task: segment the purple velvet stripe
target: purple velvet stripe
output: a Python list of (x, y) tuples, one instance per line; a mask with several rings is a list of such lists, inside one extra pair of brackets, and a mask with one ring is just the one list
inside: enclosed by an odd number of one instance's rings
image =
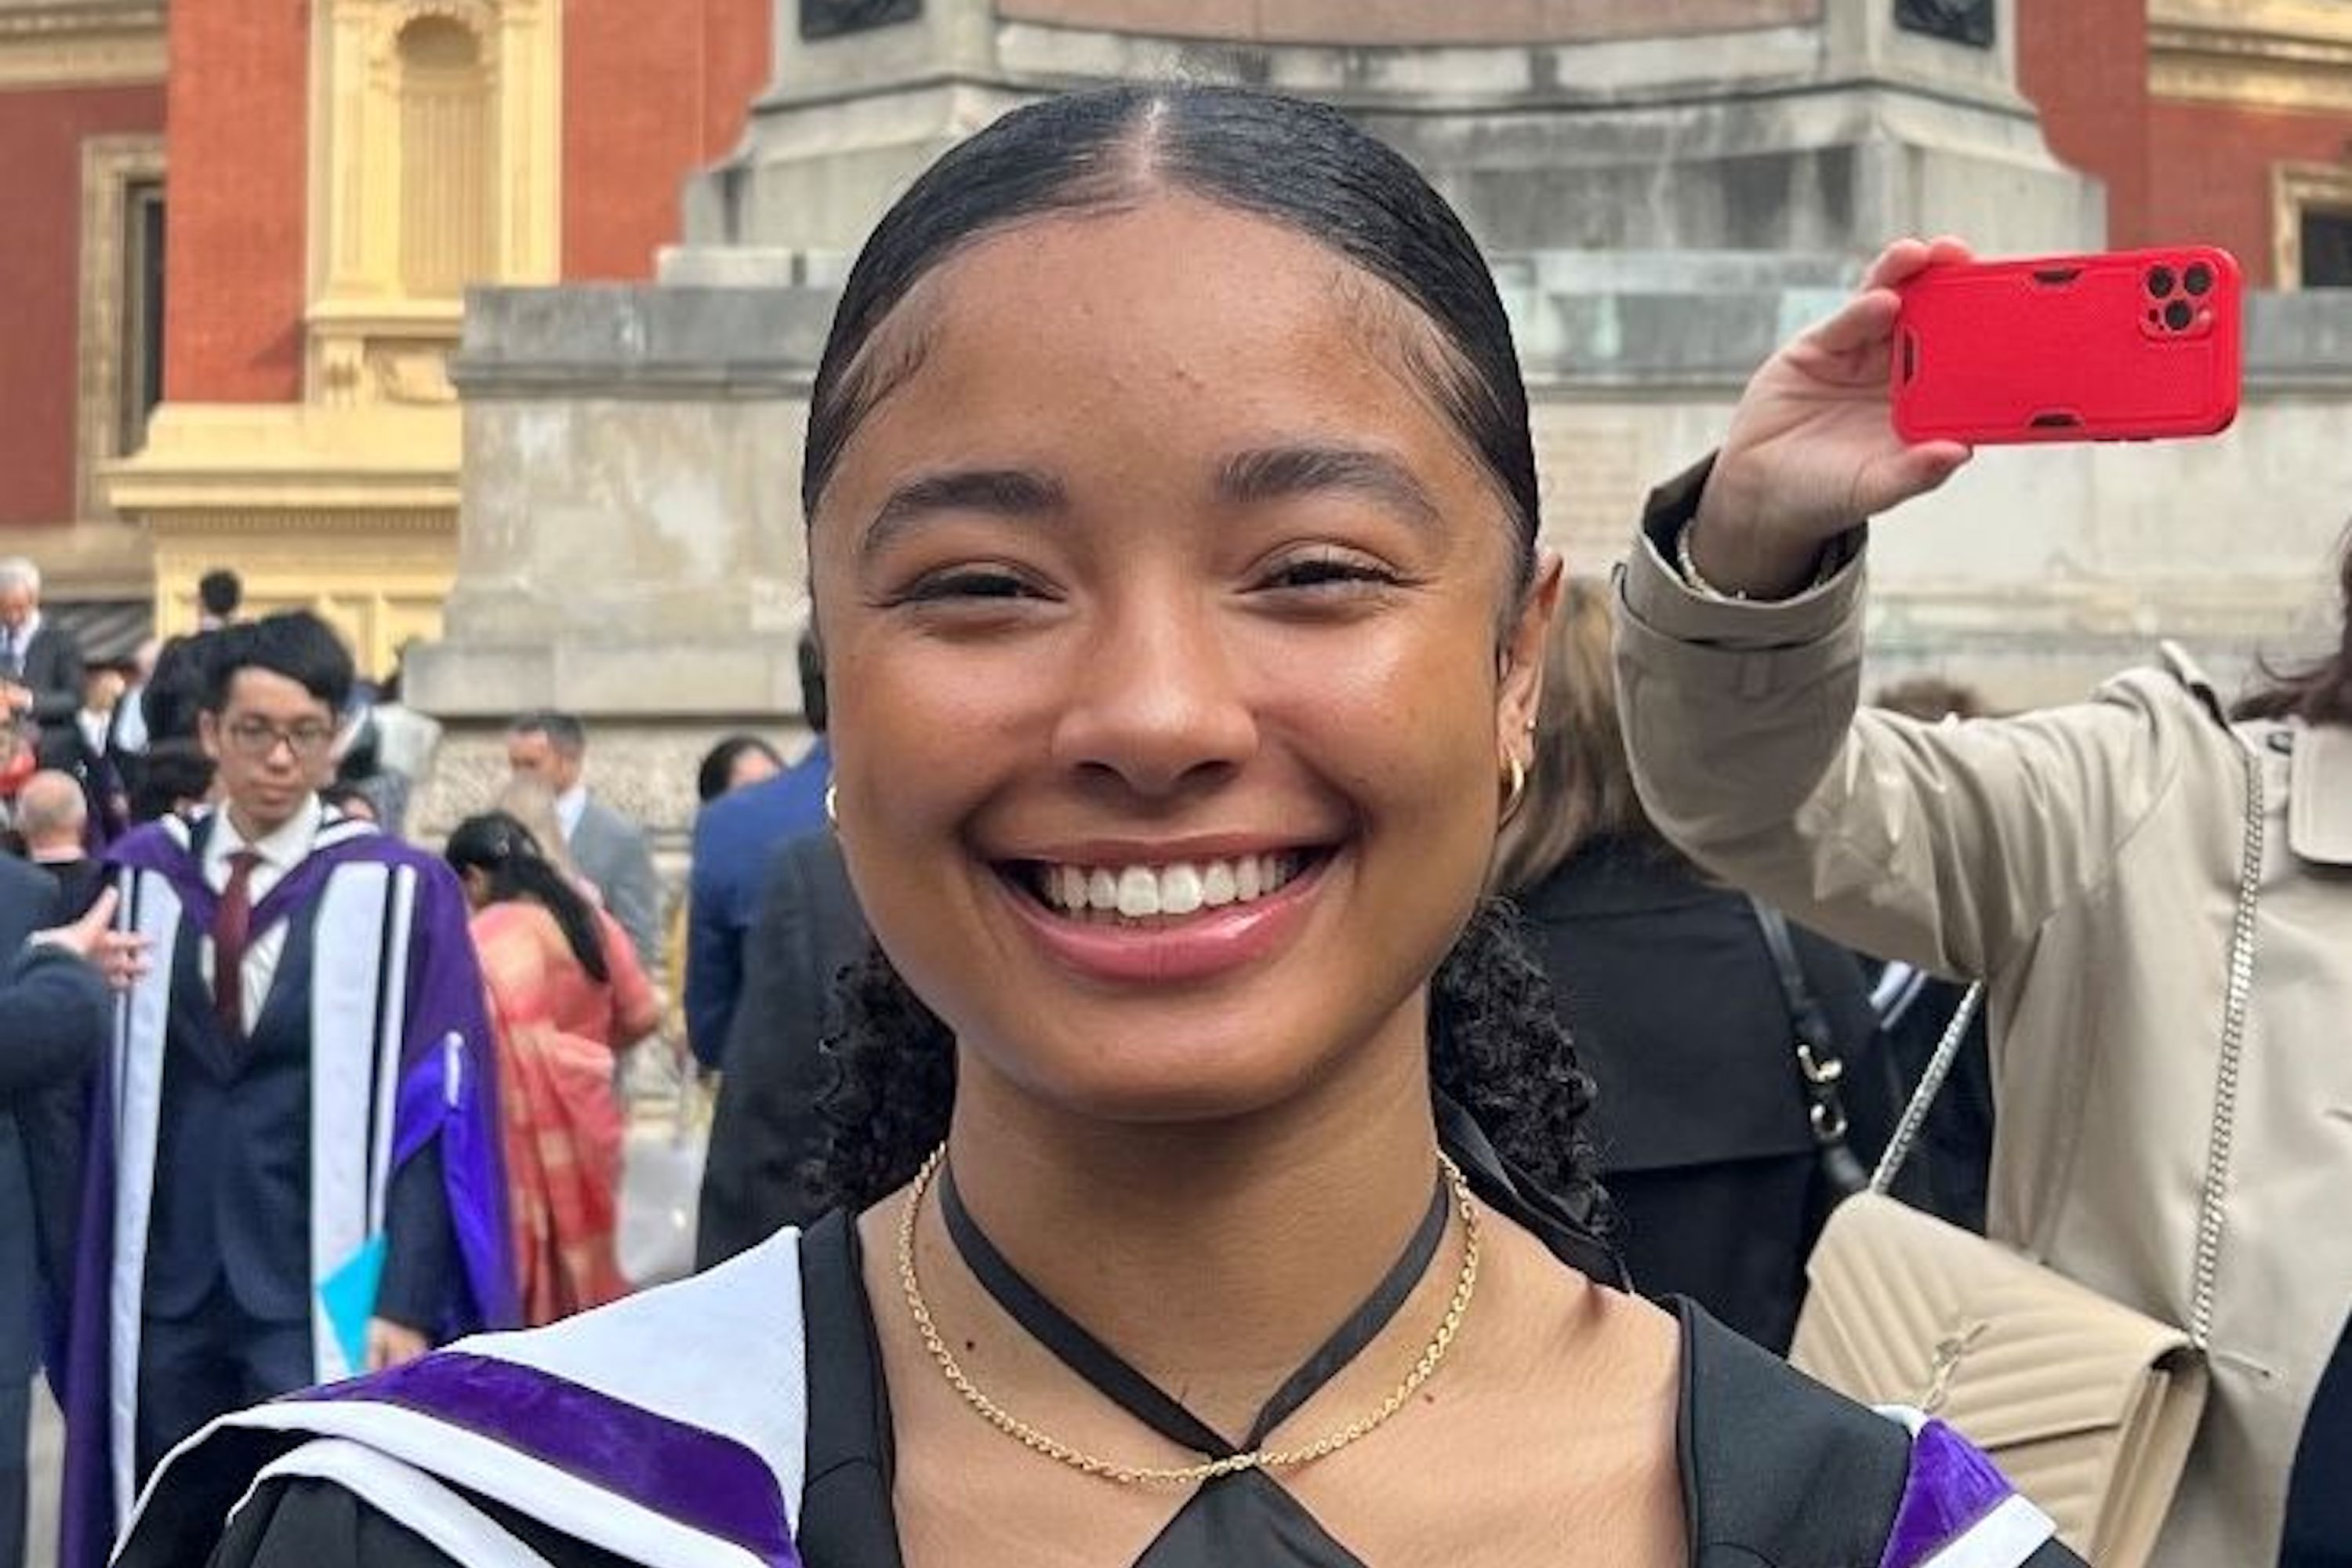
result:
[(377, 1403), (425, 1414), (493, 1440), (687, 1526), (740, 1547), (772, 1568), (801, 1568), (779, 1485), (765, 1462), (734, 1440), (660, 1415), (553, 1374), (486, 1356), (445, 1351), (392, 1371), (304, 1393), (298, 1398)]
[(1929, 1420), (1914, 1438), (1909, 1475), (1894, 1529), (1881, 1560), (1881, 1568), (1916, 1568), (1967, 1532), (2015, 1491), (1992, 1461), (1941, 1421)]
[[(449, 1105), (446, 1055), (422, 1051), (400, 1081), (395, 1103), (392, 1165), (396, 1170), (437, 1135), (441, 1142), (445, 1194), (451, 1223), (465, 1268), (465, 1302), (451, 1329), (453, 1333), (516, 1326), (520, 1321), (511, 1254), (510, 1219), (506, 1206), (503, 1154), (495, 1122), (496, 1104), (483, 1105), (487, 1086), (478, 1082), (465, 1089), (457, 1106)], [(462, 1072), (478, 1076), (496, 1070), (481, 1050), (468, 1048), (464, 1053)]]

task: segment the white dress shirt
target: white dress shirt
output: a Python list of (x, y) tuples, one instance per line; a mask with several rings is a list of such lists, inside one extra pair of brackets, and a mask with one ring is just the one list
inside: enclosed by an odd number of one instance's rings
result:
[[(321, 808), (315, 796), (295, 811), (285, 824), (258, 840), (247, 842), (233, 824), (226, 807), (216, 809), (203, 858), (203, 879), (216, 893), (225, 892), (232, 873), (231, 856), (249, 847), (259, 857), (248, 880), (251, 904), (255, 906), (310, 853), (321, 824)], [(242, 1026), (249, 1034), (258, 1021), (283, 951), (289, 922), (281, 918), (266, 929), (251, 928), (241, 969)], [(205, 982), (209, 988), (214, 980), (214, 944), (208, 933), (203, 941), (201, 963)]]
[(575, 835), (589, 799), (586, 785), (576, 784), (554, 796), (553, 810), (567, 845)]

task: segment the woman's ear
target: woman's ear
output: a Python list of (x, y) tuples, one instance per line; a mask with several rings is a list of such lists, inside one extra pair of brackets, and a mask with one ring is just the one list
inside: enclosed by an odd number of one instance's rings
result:
[(1499, 758), (1517, 757), (1522, 763), (1531, 761), (1529, 735), (1534, 727), (1540, 701), (1546, 647), (1561, 599), (1565, 568), (1559, 553), (1547, 550), (1538, 552), (1533, 581), (1506, 629), (1501, 656), (1496, 734)]

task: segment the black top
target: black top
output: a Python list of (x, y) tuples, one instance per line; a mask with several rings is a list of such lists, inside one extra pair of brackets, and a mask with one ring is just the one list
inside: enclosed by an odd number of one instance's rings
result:
[[(1634, 1281), (1647, 1293), (1689, 1297), (1727, 1324), (1778, 1352), (1789, 1345), (1803, 1291), (1803, 1263), (1826, 1204), (1814, 1181), (1817, 1161), (1788, 1005), (1748, 898), (1706, 878), (1675, 852), (1636, 838), (1596, 839), (1516, 900), (1554, 987), (1580, 1062), (1599, 1086), (1591, 1123)], [(1866, 1165), (1884, 1145), (1897, 1109), (1889, 1060), (1879, 1044), (1860, 965), (1850, 952), (1811, 931), (1791, 928), (1798, 962), (1827, 1019), (1846, 1071), (1842, 1088), (1855, 1151)]]

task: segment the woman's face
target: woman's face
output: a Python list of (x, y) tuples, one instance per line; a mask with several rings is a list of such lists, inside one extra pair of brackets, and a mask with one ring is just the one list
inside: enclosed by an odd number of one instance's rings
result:
[(1412, 365), (1435, 345), (1427, 325), (1365, 273), (1291, 231), (1185, 196), (1164, 196), (1126, 212), (1040, 220), (983, 242), (930, 276), (883, 329), (875, 354), (901, 373), (853, 436), (822, 500), (811, 542), (818, 618), (825, 632), (841, 834), (865, 910), (900, 973), (956, 1033), (968, 1063), (1066, 1111), (1122, 1121), (1228, 1117), (1276, 1106), (1380, 1038), (1419, 1052), (1423, 984), (1467, 917), (1493, 847), (1506, 748), (1522, 756), (1549, 589), (1517, 605), (1504, 505)]

